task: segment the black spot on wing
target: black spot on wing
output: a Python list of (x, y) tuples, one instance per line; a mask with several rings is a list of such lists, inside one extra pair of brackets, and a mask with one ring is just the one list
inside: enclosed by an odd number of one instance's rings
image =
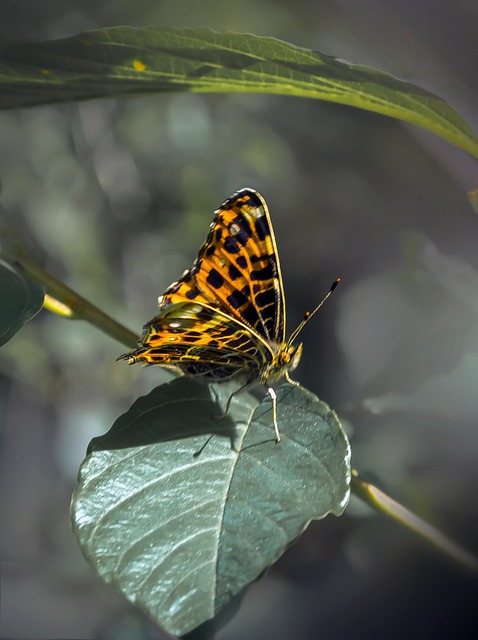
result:
[(235, 290), (227, 297), (227, 301), (233, 309), (237, 309), (244, 305), (248, 301), (248, 297), (244, 295), (241, 291)]
[(190, 330), (188, 334), (189, 336), (197, 338), (201, 338), (202, 336), (201, 332), (194, 330)]
[(236, 264), (237, 264), (239, 268), (244, 269), (247, 267), (247, 261), (245, 257), (243, 256), (238, 256), (236, 260)]
[(191, 333), (186, 334), (188, 335), (183, 336), (183, 341), (186, 343), (194, 343), (200, 340), (201, 340), (202, 336), (195, 336), (191, 335)]
[(186, 297), (187, 298), (191, 300), (195, 299), (199, 294), (199, 293), (197, 290), (191, 289), (187, 291), (185, 295)]
[(212, 268), (209, 273), (207, 277), (207, 283), (212, 287), (216, 289), (218, 289), (222, 287), (224, 283), (224, 279), (223, 277), (216, 269)]
[(268, 261), (269, 260), (273, 258), (267, 254), (265, 255), (252, 255), (250, 258), (252, 264), (254, 264), (260, 262)]
[(259, 322), (259, 317), (257, 312), (255, 308), (252, 304), (250, 304), (241, 312), (241, 316), (244, 322), (255, 328), (256, 328)]
[(262, 216), (257, 219), (255, 224), (256, 232), (258, 236), (261, 241), (265, 240), (270, 235), (270, 231), (267, 222), (266, 216)]
[(272, 279), (274, 276), (273, 269), (270, 263), (261, 269), (258, 269), (251, 271), (250, 278), (252, 280), (259, 280), (263, 281)]
[(263, 291), (256, 295), (255, 301), (257, 305), (261, 308), (268, 307), (266, 306), (274, 305), (276, 301), (275, 293), (273, 289), (268, 289)]
[(234, 254), (238, 253), (240, 250), (240, 248), (235, 238), (231, 237), (232, 236), (227, 236), (225, 239), (224, 244), (224, 248), (227, 253)]
[(241, 277), (241, 274), (239, 270), (232, 264), (230, 264), (228, 270), (229, 276), (232, 281), (236, 280), (237, 278)]

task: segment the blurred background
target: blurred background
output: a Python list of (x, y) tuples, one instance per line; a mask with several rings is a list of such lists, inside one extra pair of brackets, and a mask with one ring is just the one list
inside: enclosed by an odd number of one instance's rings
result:
[[(260, 190), (269, 204), (279, 246), (287, 298), (289, 332), (321, 298), (338, 275), (343, 282), (303, 334), (304, 356), (295, 378), (335, 408), (351, 436), (354, 468), (470, 550), (478, 554), (478, 393), (478, 222), (465, 193), (478, 186), (477, 161), (432, 135), (381, 116), (318, 101), (276, 96), (171, 94), (0, 112), (0, 174), (3, 206), (15, 216), (34, 258), (48, 270), (136, 333), (155, 314), (157, 295), (191, 263), (205, 237), (214, 211), (230, 193), (246, 185)], [(87, 324), (70, 322), (43, 311), (0, 352), (0, 485), (1, 637), (116, 639), (164, 638), (164, 634), (95, 576), (76, 544), (69, 526), (69, 500), (89, 439), (106, 431), (135, 398), (169, 377), (158, 368), (128, 367), (114, 359), (126, 349)], [(409, 533), (352, 499), (344, 516), (313, 523), (304, 535), (247, 594), (239, 613), (217, 636), (223, 640), (341, 638), (476, 637), (476, 581)], [(477, 3), (470, 0), (370, 0), (183, 2), (140, 0), (134, 1), (2, 0), (1, 41), (65, 37), (84, 30), (116, 25), (202, 26), (273, 36), (354, 62), (370, 65), (415, 83), (447, 99), (478, 133)]]

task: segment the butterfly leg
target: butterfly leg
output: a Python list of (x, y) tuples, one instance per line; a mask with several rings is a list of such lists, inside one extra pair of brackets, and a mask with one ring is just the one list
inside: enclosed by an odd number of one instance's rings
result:
[(287, 382), (295, 386), (300, 386), (300, 383), (291, 379), (287, 370), (284, 375), (285, 378)]
[(218, 415), (218, 419), (222, 419), (223, 418), (228, 414), (233, 397), (245, 391), (252, 386), (254, 385), (249, 382), (247, 382), (242, 386), (231, 394), (228, 399), (224, 412), (224, 413), (219, 416)]
[(277, 396), (274, 389), (271, 387), (267, 387), (267, 392), (271, 399), (272, 403), (272, 416), (275, 434), (276, 434), (276, 443), (278, 443), (282, 440), (279, 432), (277, 418)]

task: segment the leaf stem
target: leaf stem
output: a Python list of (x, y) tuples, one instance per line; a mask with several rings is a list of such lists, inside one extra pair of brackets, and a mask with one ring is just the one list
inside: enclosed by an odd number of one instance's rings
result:
[(33, 261), (24, 251), (13, 254), (3, 248), (0, 253), (1, 257), (26, 277), (43, 285), (47, 293), (45, 307), (51, 311), (70, 319), (80, 319), (90, 323), (111, 337), (127, 347), (133, 349), (137, 346), (138, 336), (134, 333), (120, 324), (97, 307), (60, 281)]
[(434, 527), (410, 511), (373, 485), (364, 480), (355, 469), (352, 469), (351, 490), (355, 495), (377, 511), (392, 519), (421, 537), (454, 560), (469, 570), (478, 572), (478, 559), (467, 551), (451, 540)]

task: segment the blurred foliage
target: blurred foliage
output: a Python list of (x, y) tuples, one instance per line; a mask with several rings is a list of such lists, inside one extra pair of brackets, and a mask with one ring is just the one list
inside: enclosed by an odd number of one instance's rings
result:
[(23, 42), (3, 46), (0, 50), (0, 109), (105, 97), (120, 97), (153, 93), (188, 91), (202, 93), (261, 93), (313, 98), (350, 105), (400, 119), (434, 132), (478, 158), (478, 140), (463, 119), (445, 101), (421, 88), (369, 67), (350, 64), (333, 57), (276, 39), (232, 32), (217, 32), (208, 28), (186, 29), (164, 26), (151, 26), (143, 29), (120, 27), (89, 31), (66, 38), (40, 42)]
[[(355, 467), (373, 474), (383, 488), (472, 549), (478, 540), (476, 393), (478, 338), (477, 220), (465, 196), (476, 185), (476, 163), (444, 141), (379, 116), (314, 101), (271, 96), (174, 94), (125, 100), (105, 100), (0, 113), (0, 171), (3, 205), (15, 216), (35, 260), (135, 332), (155, 313), (157, 295), (190, 264), (204, 238), (213, 210), (234, 190), (247, 185), (261, 191), (270, 205), (281, 256), (291, 327), (319, 300), (338, 274), (343, 284), (304, 333), (305, 351), (298, 374), (300, 380), (337, 410), (350, 425)], [(0, 364), (2, 445), (0, 471), (2, 590), (2, 633), (13, 635), (108, 637), (163, 637), (118, 597), (98, 583), (77, 549), (67, 521), (68, 505), (77, 470), (89, 440), (105, 430), (135, 397), (170, 377), (160, 370), (129, 368), (115, 361), (122, 348), (91, 327), (42, 312), (2, 349)], [(396, 74), (446, 98), (478, 131), (475, 27), (478, 9), (473, 2), (351, 1), (341, 2), (253, 3), (94, 2), (3, 0), (2, 41), (64, 37), (76, 32), (115, 24), (199, 26), (269, 35)], [(238, 616), (221, 637), (291, 638), (377, 637), (402, 638), (413, 625), (425, 639), (465, 635), (474, 619), (474, 584), (394, 526), (353, 503), (344, 517), (314, 524), (246, 598)]]
[(28, 322), (39, 312), (43, 305), (44, 293), (43, 287), (34, 282), (30, 282), (24, 279), (0, 259), (0, 289), (2, 293), (2, 312), (0, 318), (0, 345), (2, 345), (12, 338), (22, 327), (24, 323)]

